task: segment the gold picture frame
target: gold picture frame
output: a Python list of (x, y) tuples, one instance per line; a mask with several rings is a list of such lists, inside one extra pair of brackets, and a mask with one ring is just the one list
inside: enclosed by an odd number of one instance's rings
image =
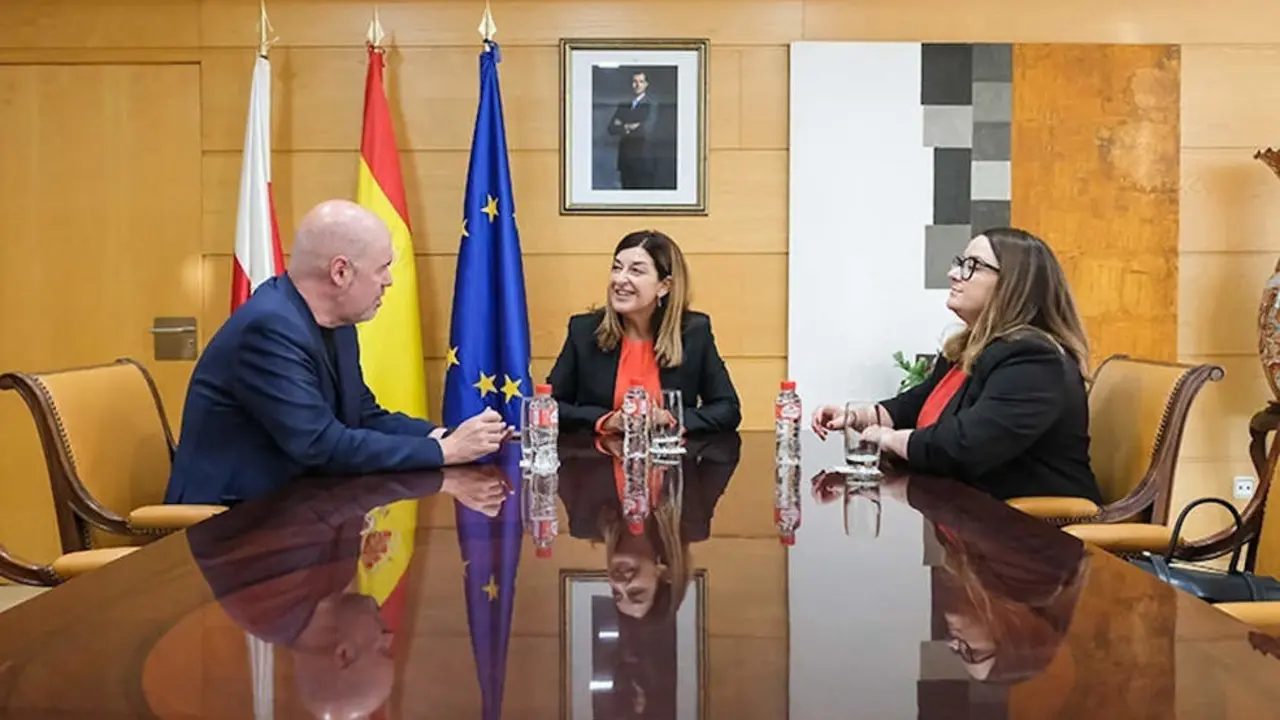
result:
[(704, 215), (708, 214), (707, 145), (707, 93), (709, 40), (705, 39), (561, 39), (560, 44), (561, 127), (560, 158), (561, 214), (614, 215)]

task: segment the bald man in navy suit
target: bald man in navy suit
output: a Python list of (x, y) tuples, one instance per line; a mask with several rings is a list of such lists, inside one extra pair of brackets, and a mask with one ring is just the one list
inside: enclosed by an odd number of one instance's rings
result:
[(352, 202), (332, 199), (313, 208), (299, 224), (287, 274), (265, 281), (214, 335), (194, 368), (184, 409), (181, 438), (177, 447), (165, 500), (169, 503), (229, 505), (269, 493), (299, 475), (357, 474), (429, 469), (448, 464), (467, 463), (494, 452), (511, 432), (497, 413), (489, 409), (451, 430), (380, 407), (362, 377), (356, 323), (373, 319), (392, 280), (390, 268), (394, 256), (389, 230), (375, 214)]

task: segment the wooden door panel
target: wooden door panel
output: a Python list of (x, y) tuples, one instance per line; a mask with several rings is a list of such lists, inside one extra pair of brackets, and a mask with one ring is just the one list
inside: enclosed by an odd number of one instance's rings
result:
[[(200, 316), (202, 272), (200, 258), (200, 149), (199, 68), (193, 64), (109, 65), (0, 65), (0, 286), (0, 369), (37, 371), (101, 363), (128, 355), (144, 362), (155, 377), (176, 433), (192, 362), (156, 362), (149, 330), (155, 316)], [(44, 525), (50, 502), (47, 477), (28, 414), (15, 397), (0, 403), (0, 542), (31, 559), (48, 559), (57, 552), (57, 540)]]

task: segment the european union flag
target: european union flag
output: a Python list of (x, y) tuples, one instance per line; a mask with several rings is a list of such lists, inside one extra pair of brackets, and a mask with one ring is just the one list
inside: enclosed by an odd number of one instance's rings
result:
[[(453, 427), (489, 406), (501, 413), (509, 424), (518, 426), (521, 397), (533, 391), (530, 364), (530, 338), (521, 254), (516, 226), (497, 68), (499, 53), (496, 43), (488, 42), (480, 56), (480, 95), (465, 196), (444, 391), (444, 422)], [(523, 537), (520, 510), (519, 449), (509, 442), (492, 461), (501, 464), (516, 491), (493, 519), (455, 503), (456, 525), (465, 570), (464, 589), (472, 647), (482, 697), (483, 719), (500, 718), (517, 572)]]
[(520, 245), (516, 223), (497, 69), (499, 49), (490, 41), (480, 56), (480, 96), (466, 188), (451, 321), (450, 346), (446, 362), (443, 421), (453, 427), (489, 406), (501, 413), (509, 424), (518, 426), (521, 397), (533, 392), (530, 363), (530, 334)]

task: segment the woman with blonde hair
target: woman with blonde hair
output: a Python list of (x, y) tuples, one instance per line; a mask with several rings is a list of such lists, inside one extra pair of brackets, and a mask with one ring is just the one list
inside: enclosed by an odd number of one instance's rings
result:
[(847, 417), (842, 407), (818, 407), (812, 417), (813, 430), (821, 437), (850, 423), (889, 454), (903, 459), (911, 471), (951, 477), (976, 486), (1001, 499), (1022, 496), (1072, 496), (1102, 502), (1090, 464), (1086, 381), (1089, 373), (1087, 340), (1062, 268), (1046, 242), (1025, 230), (997, 227), (975, 236), (952, 264), (947, 305), (964, 323), (965, 328), (947, 340), (927, 381), (875, 406), (858, 408)]
[(567, 429), (590, 427), (601, 433), (621, 433), (622, 424), (619, 409), (627, 389), (637, 381), (655, 398), (661, 389), (680, 389), (682, 398), (686, 432), (735, 431), (741, 419), (740, 401), (715, 342), (709, 316), (689, 309), (689, 273), (681, 250), (669, 236), (651, 229), (629, 233), (615, 247), (606, 305), (601, 309), (570, 318), (566, 340), (548, 379), (559, 405), (561, 425)]

